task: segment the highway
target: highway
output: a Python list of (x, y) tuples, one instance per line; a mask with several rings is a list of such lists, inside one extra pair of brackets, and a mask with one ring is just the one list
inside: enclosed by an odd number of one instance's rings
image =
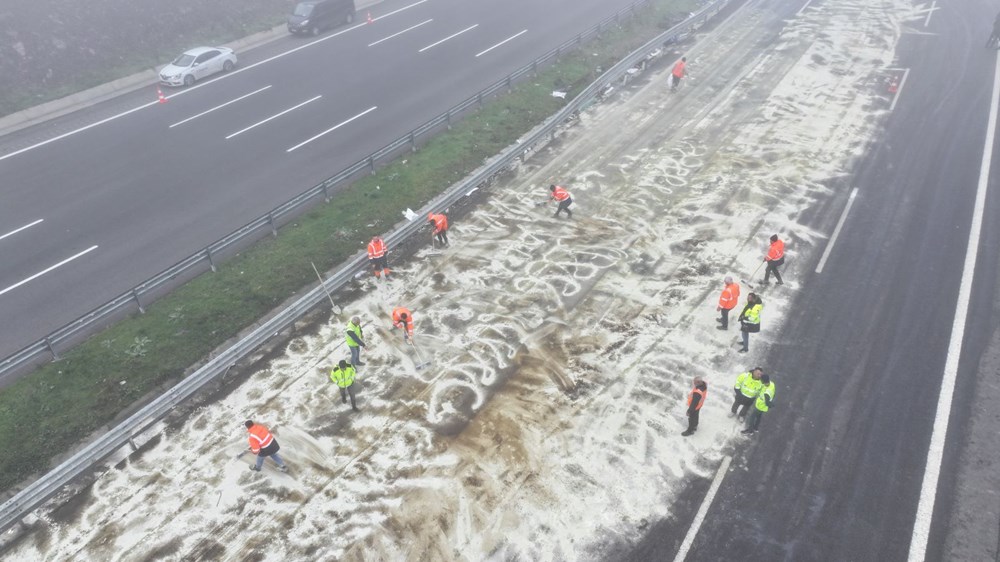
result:
[[(677, 518), (660, 522), (624, 560), (673, 559), (687, 531), (696, 530), (685, 560), (818, 560), (993, 560), (997, 552), (996, 452), (995, 377), (997, 361), (998, 244), (1000, 240), (1000, 168), (995, 157), (981, 182), (982, 159), (1000, 148), (990, 130), (991, 96), (996, 96), (997, 52), (983, 48), (996, 6), (982, 0), (964, 3), (940, 2), (913, 18), (897, 47), (898, 72), (907, 76), (881, 136), (845, 182), (852, 187), (815, 213), (810, 223), (820, 232), (831, 233), (842, 215), (844, 224), (825, 264), (814, 257), (779, 340), (762, 363), (777, 381), (776, 407), (764, 416), (761, 433), (733, 452), (732, 466), (722, 471), (714, 502), (705, 504), (710, 482), (704, 479), (686, 492)], [(804, 3), (771, 3), (771, 8), (789, 17)], [(966, 249), (978, 239), (972, 275), (965, 271)], [(976, 210), (984, 217), (981, 237), (969, 237)], [(934, 429), (946, 437), (940, 450), (928, 452)], [(939, 396), (954, 387), (955, 395), (938, 410)], [(927, 481), (924, 474), (940, 468), (940, 479)], [(981, 210), (975, 198), (983, 189), (988, 194)], [(928, 501), (926, 513), (917, 514), (921, 500)], [(732, 400), (725, 387), (716, 396)], [(764, 297), (781, 288), (763, 288)], [(695, 512), (707, 504), (701, 521)]]
[(555, 0), (541, 4), (524, 0), (469, 3), (456, 0), (405, 0), (380, 3), (371, 12), (371, 25), (362, 18), (312, 39), (289, 37), (243, 54), (236, 70), (188, 89), (164, 90), (169, 102), (157, 104), (154, 86), (0, 138), (0, 176), (4, 177), (0, 222), (0, 316), (8, 320), (0, 350), (3, 357), (38, 339), (328, 177), (630, 4), (629, 0)]

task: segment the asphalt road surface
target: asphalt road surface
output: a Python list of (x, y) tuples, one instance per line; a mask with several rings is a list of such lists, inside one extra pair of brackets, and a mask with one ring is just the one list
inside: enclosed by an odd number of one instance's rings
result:
[(7, 321), (0, 356), (8, 355), (123, 292), (333, 174), (630, 4), (629, 0), (556, 0), (540, 3), (523, 0), (468, 3), (457, 0), (404, 0), (381, 3), (371, 14), (376, 21), (337, 28), (317, 38), (289, 38), (240, 55), (240, 67), (233, 73), (187, 90), (165, 90), (170, 102), (143, 107), (156, 97), (154, 87), (0, 138), (0, 168), (5, 202), (0, 207), (0, 316)]
[[(817, 262), (801, 269), (810, 271), (780, 339), (786, 344), (773, 347), (764, 367), (776, 378), (777, 400), (750, 448), (736, 454), (693, 542), (686, 560), (890, 560), (907, 560), (931, 440), (956, 311), (987, 132), (997, 52), (983, 48), (996, 6), (984, 1), (936, 3), (925, 21), (912, 23), (897, 47), (898, 66), (909, 71), (883, 135), (848, 180), (858, 193), (823, 271), (815, 274)], [(996, 310), (1000, 203), (997, 159), (990, 170), (983, 228), (939, 485), (929, 491), (936, 497), (926, 554), (926, 560), (992, 560), (997, 556), (996, 415), (986, 396), (996, 397)], [(673, 559), (710, 485), (702, 480), (689, 491), (684, 512), (653, 531), (627, 559)], [(830, 233), (847, 203), (846, 190), (844, 196), (816, 214), (815, 228)], [(807, 3), (771, 3), (772, 9), (793, 14)], [(764, 288), (764, 298), (782, 287)]]

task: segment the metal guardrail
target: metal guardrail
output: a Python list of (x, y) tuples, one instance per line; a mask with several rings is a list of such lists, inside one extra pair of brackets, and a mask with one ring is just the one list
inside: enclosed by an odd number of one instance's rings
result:
[[(237, 343), (210, 360), (195, 372), (48, 473), (0, 505), (0, 532), (8, 529), (76, 477), (133, 440), (138, 435), (166, 416), (170, 411), (227, 369), (325, 300), (327, 292), (341, 288), (366, 267), (367, 257), (362, 251), (344, 265), (323, 283), (265, 322)], [(594, 28), (561, 46), (459, 105), (370, 156), (252, 222), (197, 254), (193, 255), (131, 291), (100, 307), (63, 329), (66, 334), (76, 333), (130, 302), (138, 302), (142, 293), (158, 287), (205, 260), (213, 267), (212, 256), (254, 232), (269, 226), (275, 232), (277, 221), (293, 212), (305, 202), (320, 196), (328, 197), (328, 189), (362, 171), (373, 169), (375, 160), (407, 145), (413, 146), (414, 138), (450, 121), (461, 110), (482, 103), (482, 98), (510, 85), (514, 78), (536, 72), (538, 64), (559, 56), (572, 46), (581, 44), (587, 37), (618, 21), (621, 14), (633, 12), (649, 0), (640, 0)], [(418, 214), (444, 209), (462, 199), (473, 189), (488, 183), (523, 155), (526, 147), (531, 148), (555, 134), (557, 128), (590, 103), (610, 84), (627, 77), (626, 72), (662, 46), (675, 41), (697, 29), (728, 4), (729, 0), (712, 0), (708, 5), (630, 54), (605, 72), (558, 112), (525, 136), (522, 140), (428, 203)], [(386, 242), (394, 247), (425, 226), (425, 221), (417, 219), (407, 222), (385, 236)], [(25, 349), (52, 349), (52, 341), (43, 341)]]

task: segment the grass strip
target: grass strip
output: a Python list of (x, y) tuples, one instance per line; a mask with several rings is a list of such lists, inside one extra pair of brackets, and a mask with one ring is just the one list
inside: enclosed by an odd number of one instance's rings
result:
[(216, 273), (204, 274), (147, 307), (146, 313), (126, 319), (67, 352), (62, 360), (47, 365), (0, 392), (0, 481), (0, 491), (48, 468), (53, 457), (66, 452), (84, 436), (101, 427), (161, 385), (174, 382), (192, 364), (316, 279), (310, 261), (322, 269), (331, 269), (360, 250), (371, 237), (398, 222), (402, 208), (419, 208), (449, 185), (461, 179), (567, 103), (550, 95), (554, 89), (568, 90), (570, 99), (596, 78), (596, 69), (609, 67), (694, 8), (695, 0), (657, 0), (637, 17), (582, 48), (455, 125), (451, 131), (438, 135), (414, 154), (397, 161), (335, 195), (331, 203), (319, 205), (283, 228), (277, 238), (269, 238), (221, 265)]

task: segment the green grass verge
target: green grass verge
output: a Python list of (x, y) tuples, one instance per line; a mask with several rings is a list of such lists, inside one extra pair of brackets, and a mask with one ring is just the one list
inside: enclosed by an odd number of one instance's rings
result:
[(609, 68), (614, 62), (664, 29), (665, 22), (693, 9), (694, 0), (660, 0), (644, 14), (561, 61), (454, 126), (453, 130), (438, 136), (404, 161), (398, 161), (336, 195), (331, 203), (318, 205), (279, 233), (220, 266), (218, 272), (204, 274), (148, 307), (146, 312), (119, 323), (71, 350), (62, 360), (46, 365), (0, 393), (0, 485), (0, 489), (8, 489), (27, 477), (48, 467), (53, 457), (64, 452), (162, 384), (181, 376), (185, 369), (315, 279), (310, 261), (322, 270), (332, 268), (361, 249), (374, 233), (380, 233), (399, 220), (401, 209), (419, 207), (517, 139), (566, 103), (550, 95), (553, 88), (568, 88), (572, 97), (595, 78), (595, 68)]

